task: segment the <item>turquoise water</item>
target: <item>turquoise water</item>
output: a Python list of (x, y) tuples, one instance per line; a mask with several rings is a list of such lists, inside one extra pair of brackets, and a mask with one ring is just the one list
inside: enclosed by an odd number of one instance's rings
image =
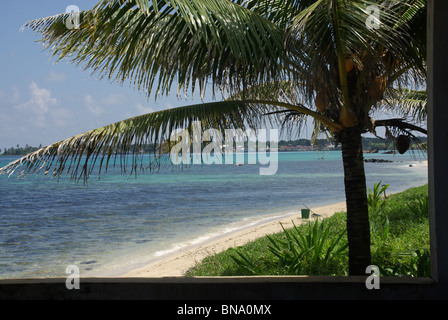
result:
[[(0, 176), (0, 278), (51, 277), (66, 276), (65, 272), (67, 265), (78, 265), (82, 276), (114, 276), (192, 244), (197, 244), (218, 235), (261, 222), (298, 212), (304, 206), (314, 207), (344, 201), (343, 177), (341, 155), (339, 151), (325, 152), (287, 152), (278, 154), (278, 169), (275, 175), (259, 175), (260, 165), (195, 165), (182, 171), (178, 167), (162, 169), (159, 173), (134, 176), (122, 176), (119, 170), (101, 176), (100, 180), (95, 176), (90, 179), (87, 185), (72, 182), (67, 176), (58, 181), (40, 176), (29, 176), (21, 180), (14, 177)], [(427, 183), (427, 170), (424, 157), (417, 154), (392, 155), (379, 153), (375, 154), (364, 154), (366, 158), (389, 159), (391, 163), (365, 163), (367, 185), (371, 187), (376, 182), (390, 183), (389, 192), (396, 192)], [(0, 157), (0, 167), (15, 159), (15, 157)]]

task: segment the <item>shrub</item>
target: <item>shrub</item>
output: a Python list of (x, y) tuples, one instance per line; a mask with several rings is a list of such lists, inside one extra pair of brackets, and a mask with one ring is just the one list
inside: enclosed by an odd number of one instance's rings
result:
[(381, 180), (379, 183), (375, 183), (373, 189), (368, 188), (368, 194), (367, 199), (369, 207), (373, 209), (375, 211), (381, 207), (384, 203), (386, 197), (382, 198), (382, 194), (386, 195), (385, 194), (385, 193), (389, 186), (389, 184), (383, 185)]
[[(206, 258), (186, 274), (190, 276), (273, 275), (296, 275), (300, 274), (315, 275), (347, 275), (348, 262), (346, 232), (346, 212), (339, 212), (323, 220), (311, 222), (288, 229), (283, 228), (282, 232), (261, 238), (237, 248), (233, 248)], [(382, 275), (397, 276), (430, 276), (429, 226), (428, 211), (428, 185), (409, 189), (401, 193), (389, 196), (386, 200), (382, 200), (380, 195), (386, 190), (384, 184), (381, 188), (381, 181), (371, 191), (371, 204), (376, 205), (376, 209), (369, 210), (370, 218), (372, 263), (380, 268)]]
[[(347, 243), (345, 239), (345, 231), (341, 232), (336, 236), (331, 231), (330, 226), (323, 221), (321, 222), (317, 221), (309, 222), (305, 228), (300, 228), (293, 224), (293, 229), (285, 229), (282, 224), (284, 239), (276, 238), (268, 235), (266, 236), (270, 242), (268, 249), (276, 258), (278, 263), (284, 270), (285, 274), (316, 274), (335, 273), (340, 265), (338, 258), (342, 257), (346, 255)], [(257, 274), (257, 269), (253, 262), (246, 255), (239, 251), (237, 251), (238, 256), (232, 256), (236, 263), (253, 274)]]

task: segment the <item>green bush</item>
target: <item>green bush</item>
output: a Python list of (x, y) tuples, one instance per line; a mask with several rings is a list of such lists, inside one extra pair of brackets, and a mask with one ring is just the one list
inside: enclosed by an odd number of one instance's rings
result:
[[(189, 271), (186, 276), (236, 276), (259, 275), (295, 275), (299, 274), (318, 275), (347, 275), (348, 264), (346, 232), (346, 212), (340, 212), (326, 218), (321, 222), (310, 222), (306, 224), (296, 225), (292, 228), (276, 234), (263, 237), (240, 247), (230, 249), (208, 257)], [(372, 264), (379, 267), (382, 275), (405, 276), (430, 276), (429, 226), (428, 211), (428, 185), (410, 189), (398, 194), (393, 194), (383, 200), (378, 196), (385, 191), (379, 182), (372, 191), (373, 206), (369, 208), (371, 236), (371, 242)]]
[[(315, 221), (307, 223), (307, 228), (299, 228), (293, 223), (294, 227), (291, 229), (285, 229), (282, 224), (284, 240), (267, 235), (266, 237), (270, 242), (268, 249), (276, 258), (276, 263), (283, 269), (285, 274), (295, 275), (302, 274), (318, 274), (337, 271), (339, 261), (338, 258), (346, 255), (347, 242), (344, 238), (346, 231), (342, 232), (337, 236), (332, 236), (330, 226), (324, 222)], [(237, 256), (231, 256), (239, 266), (252, 274), (258, 274), (259, 271), (250, 258), (240, 251), (236, 251)]]
[(371, 210), (370, 215), (371, 233), (372, 263), (379, 267), (383, 275), (408, 276), (430, 276), (430, 270), (428, 266), (430, 261), (429, 242), (429, 221), (428, 190), (426, 185), (421, 187), (413, 188), (391, 196), (384, 203), (380, 210)]
[(383, 198), (383, 193), (385, 196), (385, 193), (389, 186), (389, 184), (383, 185), (381, 180), (379, 183), (375, 183), (373, 189), (368, 188), (368, 193), (367, 198), (368, 204), (371, 209), (376, 210), (380, 208), (384, 203), (386, 197)]

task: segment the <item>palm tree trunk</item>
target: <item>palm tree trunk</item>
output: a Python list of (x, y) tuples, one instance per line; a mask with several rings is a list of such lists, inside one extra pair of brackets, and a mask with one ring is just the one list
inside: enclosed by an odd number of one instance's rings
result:
[(344, 171), (344, 179), (347, 210), (347, 231), (349, 250), (349, 275), (365, 275), (366, 267), (371, 264), (370, 245), (370, 232), (368, 212), (366, 184), (361, 138), (361, 130), (357, 127), (353, 127), (345, 130), (342, 134), (341, 140)]

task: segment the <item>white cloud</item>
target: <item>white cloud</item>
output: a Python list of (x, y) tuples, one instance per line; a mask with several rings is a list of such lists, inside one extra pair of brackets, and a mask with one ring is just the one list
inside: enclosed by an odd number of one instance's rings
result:
[(140, 103), (139, 102), (136, 106), (137, 111), (139, 115), (141, 115), (154, 112), (155, 110), (150, 107), (145, 107)]
[(84, 98), (84, 102), (89, 112), (96, 116), (99, 116), (104, 113), (104, 108), (96, 101), (94, 99), (91, 95), (86, 95)]
[[(29, 89), (31, 97), (28, 101), (19, 105), (15, 106), (16, 109), (23, 112), (34, 114), (33, 121), (35, 125), (40, 126), (44, 125), (46, 115), (49, 111), (51, 106), (57, 104), (57, 99), (52, 97), (51, 96), (51, 91), (46, 89), (40, 88), (34, 81), (30, 84)], [(18, 91), (13, 92), (14, 98), (18, 98)]]
[(16, 107), (18, 110), (29, 111), (39, 114), (47, 113), (49, 111), (50, 105), (53, 105), (57, 103), (57, 99), (51, 97), (51, 91), (46, 89), (39, 88), (37, 84), (33, 81), (30, 85), (29, 88), (31, 96), (31, 99), (24, 103), (17, 106)]

